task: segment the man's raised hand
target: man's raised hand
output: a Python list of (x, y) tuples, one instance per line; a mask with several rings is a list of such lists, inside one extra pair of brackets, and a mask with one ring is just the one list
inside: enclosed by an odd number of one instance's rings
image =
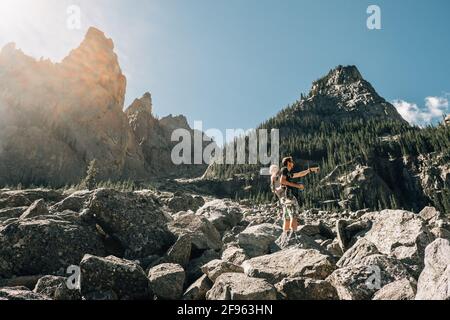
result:
[(318, 167), (314, 168), (310, 168), (310, 172), (313, 173), (320, 173), (320, 168)]

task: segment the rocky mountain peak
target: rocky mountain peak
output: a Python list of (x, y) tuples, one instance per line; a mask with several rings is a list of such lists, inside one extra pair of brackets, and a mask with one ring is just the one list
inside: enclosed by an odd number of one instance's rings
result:
[(71, 51), (69, 55), (63, 60), (59, 67), (62, 77), (71, 79), (97, 89), (93, 96), (110, 96), (114, 100), (108, 104), (118, 112), (122, 112), (126, 88), (126, 79), (121, 70), (117, 56), (114, 50), (114, 45), (112, 40), (106, 37), (104, 33), (95, 28), (91, 27), (79, 47)]
[(342, 85), (349, 84), (360, 81), (364, 80), (361, 74), (356, 66), (339, 66), (329, 72), (327, 76), (323, 77), (321, 81), (325, 81), (327, 86), (338, 85)]
[(188, 121), (186, 117), (182, 115), (177, 116), (173, 116), (171, 113), (169, 116), (165, 117), (160, 120), (161, 125), (165, 127), (168, 131), (173, 131), (180, 128), (184, 129), (191, 130), (190, 125), (189, 127)]
[(361, 74), (356, 66), (339, 66), (332, 70), (325, 76), (314, 82), (312, 87), (311, 94), (312, 96), (323, 95), (336, 95), (339, 93), (347, 92), (350, 87), (355, 94), (362, 93), (369, 93), (375, 96), (379, 97), (369, 82), (365, 81)]
[(17, 45), (13, 42), (9, 42), (11, 43), (8, 43), (2, 48), (1, 53), (2, 55), (6, 55), (11, 54), (17, 51), (16, 46)]
[(143, 112), (151, 115), (153, 111), (153, 106), (151, 93), (147, 92), (139, 99), (135, 99), (133, 103), (130, 105), (126, 111), (127, 115), (129, 115)]
[(106, 47), (110, 48), (111, 50), (115, 48), (114, 47), (113, 41), (105, 36), (104, 32), (94, 27), (90, 27), (87, 32), (84, 40), (85, 44), (92, 43), (98, 44), (102, 44)]
[(302, 110), (318, 110), (325, 111), (329, 114), (336, 114), (342, 111), (347, 112), (353, 112), (357, 115), (365, 118), (376, 116), (404, 121), (393, 105), (389, 103), (378, 94), (369, 82), (364, 79), (356, 66), (339, 66), (332, 70), (324, 77), (314, 82), (310, 94), (301, 104)]

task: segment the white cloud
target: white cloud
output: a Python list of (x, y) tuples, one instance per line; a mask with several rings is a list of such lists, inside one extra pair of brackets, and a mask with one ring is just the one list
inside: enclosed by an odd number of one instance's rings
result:
[(425, 105), (421, 109), (417, 104), (408, 102), (403, 100), (395, 100), (392, 102), (395, 107), (402, 117), (411, 124), (421, 126), (425, 126), (441, 121), (444, 115), (449, 113), (449, 102), (447, 94), (445, 97), (434, 97), (430, 96), (425, 98)]

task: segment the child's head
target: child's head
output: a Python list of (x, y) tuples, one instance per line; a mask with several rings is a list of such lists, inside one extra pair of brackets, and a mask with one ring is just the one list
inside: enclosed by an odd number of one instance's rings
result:
[(275, 165), (272, 165), (269, 170), (270, 173), (272, 177), (277, 175), (279, 171), (279, 166)]

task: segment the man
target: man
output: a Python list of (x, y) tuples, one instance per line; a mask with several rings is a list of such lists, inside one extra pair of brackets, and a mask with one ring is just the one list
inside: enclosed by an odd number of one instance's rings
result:
[(298, 222), (297, 217), (300, 209), (297, 198), (295, 196), (293, 191), (297, 189), (302, 191), (305, 189), (304, 185), (300, 184), (294, 182), (293, 179), (302, 178), (312, 173), (320, 173), (320, 168), (311, 168), (302, 172), (294, 173), (292, 171), (295, 165), (292, 157), (285, 157), (282, 162), (283, 167), (281, 170), (281, 177), (280, 182), (284, 191), (283, 198), (282, 196), (281, 203), (283, 208), (284, 228), (285, 232), (291, 231), (291, 235), (296, 232), (298, 227)]

